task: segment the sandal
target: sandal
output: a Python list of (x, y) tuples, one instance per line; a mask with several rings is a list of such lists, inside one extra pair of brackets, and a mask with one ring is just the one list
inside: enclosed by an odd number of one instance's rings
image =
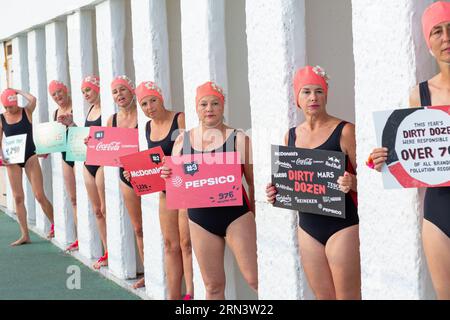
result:
[(51, 239), (54, 238), (55, 234), (54, 229), (54, 224), (52, 224), (50, 230), (50, 231), (47, 236), (47, 239)]
[(108, 265), (103, 263), (108, 260), (108, 252), (105, 252), (104, 256), (100, 257), (97, 261), (93, 266), (94, 269), (98, 270), (103, 266), (104, 266)]
[(76, 240), (76, 241), (72, 243), (72, 244), (67, 247), (65, 251), (72, 252), (70, 251), (75, 251), (79, 249), (78, 242), (78, 240)]

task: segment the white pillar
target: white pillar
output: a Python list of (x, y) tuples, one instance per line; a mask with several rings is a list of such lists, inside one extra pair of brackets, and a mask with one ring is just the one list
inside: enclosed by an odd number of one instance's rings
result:
[[(11, 187), (8, 179), (7, 172), (6, 168), (3, 168), (2, 172), (4, 173), (3, 181), (5, 181), (6, 187), (6, 206), (8, 210), (13, 211), (14, 209), (14, 200), (13, 200)], [(2, 91), (8, 87), (6, 69), (4, 73), (0, 73), (0, 88)], [(0, 50), (0, 63), (1, 67), (6, 65), (6, 61), (5, 50)], [(2, 105), (0, 103), (0, 112), (4, 112), (5, 111)], [(3, 48), (5, 43), (1, 42), (0, 44), (2, 49)]]
[[(33, 115), (33, 124), (35, 125), (42, 122), (49, 122), (49, 115), (47, 95), (46, 59), (45, 37), (45, 33), (43, 29), (34, 29), (28, 33), (28, 55), (29, 77), (29, 82), (30, 92), (37, 98), (37, 105)], [(46, 195), (50, 202), (52, 202), (52, 177), (51, 156), (46, 159), (40, 158), (39, 159), (43, 175), (44, 189)], [(46, 234), (50, 231), (50, 223), (43, 211), (38, 202), (36, 200), (36, 227), (42, 232)]]
[[(71, 77), (72, 97), (74, 121), (79, 127), (83, 127), (87, 113), (90, 107), (86, 102), (81, 92), (81, 85), (82, 81), (85, 77), (94, 73), (94, 55), (93, 22), (93, 12), (89, 10), (80, 10), (67, 17), (69, 69)], [(102, 254), (102, 247), (96, 222), (96, 218), (87, 194), (83, 175), (84, 165), (82, 162), (75, 162), (78, 221), (77, 230), (79, 245), (79, 249), (81, 254), (91, 259), (100, 257)]]
[[(225, 34), (225, 7), (224, 0), (196, 0), (198, 1), (181, 0), (182, 53), (183, 65), (183, 72), (186, 120), (187, 129), (197, 125), (198, 119), (195, 110), (195, 96), (197, 87), (207, 81), (213, 81), (220, 85), (227, 94), (228, 88), (227, 68)], [(228, 111), (226, 102), (225, 116), (228, 120)]]
[[(181, 0), (182, 55), (186, 122), (186, 128), (192, 128), (198, 124), (198, 117), (195, 110), (195, 102), (196, 88), (207, 81), (214, 81), (223, 88), (226, 94), (228, 89), (225, 32), (225, 7), (224, 0), (207, 0), (191, 1)], [(225, 262), (225, 268), (227, 279), (225, 293), (227, 299), (235, 299), (236, 295), (234, 259), (226, 247)], [(206, 293), (196, 258), (193, 252), (194, 274), (194, 283), (196, 300), (204, 298)], [(226, 120), (229, 114), (226, 100), (225, 113)]]
[[(155, 81), (162, 89), (166, 107), (172, 109), (171, 101), (169, 55), (166, 7), (165, 0), (133, 0), (132, 4), (133, 40), (133, 50), (136, 80), (136, 85), (143, 81)], [(142, 202), (144, 242), (146, 291), (148, 296), (155, 299), (166, 299), (165, 285), (164, 247), (159, 220), (159, 197), (156, 193), (141, 197)], [(145, 134), (145, 125), (149, 119), (143, 113), (138, 106), (140, 137), (140, 150), (148, 149)]]
[[(96, 6), (97, 37), (97, 43), (99, 67), (99, 75), (102, 82), (101, 90), (102, 104), (102, 120), (104, 126), (109, 116), (118, 111), (111, 96), (110, 84), (114, 77), (126, 73), (125, 62), (125, 48), (126, 2), (121, 0), (107, 0)], [(136, 277), (136, 250), (133, 230), (119, 187), (119, 168), (105, 167), (105, 176), (108, 248), (109, 268), (115, 276), (123, 279)]]
[[(13, 86), (28, 93), (29, 89), (28, 57), (28, 52), (27, 39), (26, 35), (20, 35), (12, 40), (13, 52), (13, 59), (14, 81)], [(35, 202), (35, 198), (30, 183), (23, 169), (23, 189), (25, 197), (25, 204), (27, 211), (27, 220), (30, 225), (36, 225)], [(28, 101), (21, 96), (19, 99), (19, 105), (24, 106)]]
[[(299, 260), (297, 233), (298, 220), (296, 212), (276, 208), (266, 202), (264, 190), (267, 183), (271, 181), (271, 165), (270, 152), (271, 144), (284, 145), (284, 136), (288, 128), (297, 125), (297, 114), (292, 81), (295, 70), (305, 65), (305, 10), (304, 1), (294, 0), (279, 1), (275, 0), (266, 1), (248, 0), (246, 4), (250, 99), (252, 119), (253, 154), (254, 164), (258, 250), (259, 290), (259, 299), (307, 299), (312, 297)], [(269, 91), (271, 102), (267, 103)]]
[[(72, 208), (64, 182), (62, 168), (62, 156), (59, 152), (51, 154), (52, 162), (53, 192), (53, 205), (55, 209), (55, 240), (62, 246), (66, 246), (75, 240), (75, 231)], [(45, 25), (46, 37), (46, 59), (47, 81), (57, 80), (64, 82), (70, 89), (70, 82), (68, 70), (66, 22), (61, 21), (57, 21)], [(58, 108), (48, 93), (49, 109), (49, 115), (50, 121), (53, 121), (54, 112)]]
[(426, 269), (426, 264), (421, 244), (421, 200), (416, 189), (398, 190), (383, 190), (381, 175), (369, 169), (364, 164), (372, 148), (376, 146), (376, 140), (372, 112), (379, 110), (407, 107), (410, 89), (420, 81), (428, 79), (432, 76), (432, 60), (426, 48), (421, 29), (421, 16), (424, 8), (433, 1), (417, 0), (379, 1), (360, 0), (352, 1), (354, 52), (356, 85), (355, 89), (358, 178), (358, 196), (360, 223), (362, 282), (362, 291), (363, 299), (427, 299), (433, 296)]

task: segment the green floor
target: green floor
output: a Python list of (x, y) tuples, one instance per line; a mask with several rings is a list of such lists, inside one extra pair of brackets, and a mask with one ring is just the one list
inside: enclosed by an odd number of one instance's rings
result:
[[(55, 300), (138, 300), (138, 297), (86, 267), (82, 263), (70, 256), (63, 253), (60, 249), (31, 232), (31, 244), (13, 248), (9, 244), (17, 239), (19, 235), (19, 228), (16, 222), (0, 211), (0, 300), (24, 299)], [(67, 288), (68, 278), (69, 284), (76, 285), (72, 274), (68, 274), (67, 269), (71, 266), (78, 266), (80, 271), (80, 289), (71, 290)]]

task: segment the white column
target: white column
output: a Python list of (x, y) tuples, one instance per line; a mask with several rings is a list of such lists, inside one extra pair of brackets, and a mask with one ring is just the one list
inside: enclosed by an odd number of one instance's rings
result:
[[(96, 6), (97, 38), (99, 73), (102, 83), (101, 89), (102, 105), (102, 121), (105, 126), (107, 120), (117, 109), (112, 98), (110, 84), (115, 76), (125, 74), (125, 22), (126, 2), (121, 0), (107, 0)], [(133, 229), (119, 187), (119, 168), (105, 167), (105, 178), (108, 245), (109, 268), (114, 275), (123, 279), (136, 277), (136, 250)]]
[[(86, 102), (81, 92), (81, 85), (83, 78), (94, 73), (94, 61), (93, 16), (93, 12), (89, 10), (80, 10), (67, 17), (69, 69), (71, 77), (72, 97), (74, 120), (78, 127), (83, 127), (87, 113), (90, 107)], [(79, 245), (79, 249), (81, 254), (91, 259), (100, 257), (102, 254), (102, 248), (96, 221), (95, 213), (92, 211), (92, 207), (88, 197), (83, 176), (84, 166), (83, 162), (76, 162), (75, 166), (76, 174), (76, 182), (78, 221), (77, 230)]]
[(426, 264), (421, 243), (421, 219), (422, 211), (420, 198), (416, 189), (398, 190), (383, 190), (381, 175), (367, 168), (364, 163), (372, 148), (376, 146), (376, 140), (372, 112), (379, 110), (407, 107), (410, 89), (420, 81), (428, 79), (432, 76), (432, 58), (427, 52), (421, 29), (421, 16), (424, 8), (433, 1), (416, 0), (380, 1), (359, 0), (352, 2), (354, 51), (356, 84), (355, 88), (358, 177), (358, 196), (360, 223), (362, 282), (362, 291), (363, 299), (427, 299), (433, 296), (426, 269)]
[[(75, 240), (75, 231), (72, 208), (64, 182), (62, 168), (62, 157), (60, 153), (54, 153), (51, 155), (52, 161), (53, 193), (53, 205), (55, 209), (55, 240), (62, 246), (66, 246)], [(66, 23), (61, 21), (56, 21), (45, 26), (46, 36), (46, 59), (47, 81), (57, 80), (61, 81), (70, 87), (70, 82), (68, 70), (67, 47), (67, 34)], [(49, 115), (50, 121), (53, 121), (54, 112), (58, 107), (48, 93), (49, 109)]]
[[(250, 99), (252, 119), (253, 154), (254, 164), (258, 250), (259, 290), (259, 299), (307, 299), (312, 297), (299, 260), (297, 233), (298, 220), (296, 212), (276, 208), (266, 202), (264, 190), (267, 183), (271, 181), (271, 144), (284, 145), (284, 136), (288, 128), (297, 125), (297, 114), (293, 89), (293, 76), (296, 69), (305, 65), (305, 12), (304, 1), (292, 0), (279, 1), (275, 0), (264, 1), (248, 0), (246, 6)], [(267, 103), (268, 93), (271, 101)]]
[[(14, 82), (11, 87), (15, 87), (26, 92), (30, 91), (29, 90), (28, 56), (27, 38), (25, 34), (12, 39), (13, 53)], [(23, 189), (25, 197), (25, 204), (27, 211), (27, 220), (30, 225), (35, 225), (36, 221), (35, 206), (35, 198), (30, 183), (23, 169)], [(20, 96), (18, 105), (25, 106), (27, 102), (27, 100)]]
[[(162, 89), (166, 107), (171, 109), (169, 54), (166, 7), (165, 0), (133, 0), (132, 4), (133, 42), (133, 50), (136, 81), (136, 85), (143, 81), (155, 81)], [(159, 195), (155, 194), (143, 196), (142, 201), (144, 243), (146, 291), (148, 296), (155, 299), (166, 299), (165, 288), (164, 247), (159, 220)], [(142, 109), (138, 107), (140, 135), (140, 150), (148, 149), (145, 134), (145, 125), (149, 119), (143, 114)]]
[[(41, 122), (49, 122), (49, 115), (47, 95), (46, 59), (45, 36), (45, 31), (42, 29), (34, 29), (28, 33), (28, 55), (29, 77), (29, 82), (30, 92), (37, 98), (37, 105), (33, 115), (33, 124), (35, 125)], [(52, 202), (52, 176), (51, 157), (46, 158), (48, 159), (39, 158), (41, 169), (43, 174), (44, 188), (45, 193), (50, 202)], [(36, 200), (36, 227), (42, 232), (46, 234), (50, 231), (50, 223), (39, 204)]]
[[(198, 117), (195, 110), (195, 102), (196, 88), (207, 81), (213, 81), (220, 85), (226, 93), (228, 88), (225, 32), (225, 7), (224, 0), (207, 0), (191, 1), (181, 0), (182, 55), (186, 122), (186, 128), (192, 128), (198, 124)], [(225, 262), (225, 268), (227, 279), (225, 293), (227, 299), (236, 299), (236, 293), (234, 259), (226, 247)], [(194, 283), (196, 300), (204, 298), (206, 293), (195, 255), (193, 253), (194, 273)], [(228, 108), (226, 101), (225, 116), (228, 120)]]
[[(6, 168), (3, 168), (2, 172), (4, 173), (4, 179), (6, 186), (6, 205), (8, 210), (13, 211), (14, 209), (14, 200), (12, 196), (12, 191), (9, 182)], [(8, 87), (7, 82), (7, 76), (6, 72), (2, 72), (4, 73), (0, 73), (0, 87), (1, 91), (2, 91)], [(0, 50), (0, 60), (1, 66), (5, 66), (6, 65), (6, 61), (5, 50)], [(0, 103), (0, 112), (4, 112), (5, 111), (2, 105)], [(2, 41), (0, 44), (2, 48), (4, 47), (4, 43)]]
[[(228, 88), (225, 34), (225, 7), (224, 0), (199, 0), (195, 1), (181, 0), (182, 55), (186, 121), (187, 129), (197, 125), (198, 119), (195, 110), (195, 96), (197, 87), (207, 81), (213, 81), (220, 85), (227, 94)], [(226, 104), (225, 116), (228, 120), (228, 109)]]

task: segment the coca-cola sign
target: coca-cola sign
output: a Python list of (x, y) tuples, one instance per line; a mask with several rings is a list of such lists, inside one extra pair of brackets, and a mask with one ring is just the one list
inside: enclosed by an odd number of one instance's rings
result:
[(121, 167), (120, 157), (139, 152), (138, 134), (138, 130), (133, 128), (103, 127), (94, 127), (90, 127), (89, 136), (95, 139), (89, 139), (87, 151), (86, 164), (91, 165)]

